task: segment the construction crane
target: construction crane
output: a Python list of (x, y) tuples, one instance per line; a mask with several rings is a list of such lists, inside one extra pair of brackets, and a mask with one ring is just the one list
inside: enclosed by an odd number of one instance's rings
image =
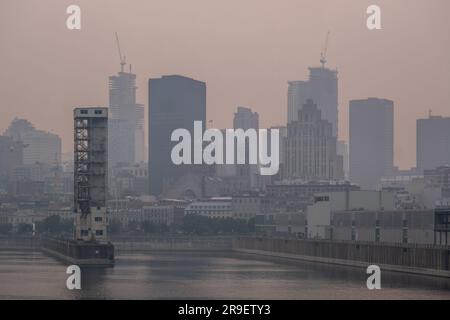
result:
[(320, 62), (322, 64), (322, 68), (324, 68), (327, 61), (326, 58), (328, 47), (330, 31), (327, 32), (327, 33), (324, 47), (321, 53), (321, 57)]
[(118, 49), (119, 57), (121, 68), (121, 72), (124, 72), (124, 67), (126, 64), (126, 57), (124, 56), (122, 56), (120, 45), (119, 38), (117, 32), (115, 32), (116, 42)]

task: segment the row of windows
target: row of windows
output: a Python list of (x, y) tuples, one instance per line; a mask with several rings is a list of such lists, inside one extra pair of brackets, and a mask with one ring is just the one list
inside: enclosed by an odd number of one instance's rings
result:
[(237, 198), (232, 200), (236, 203), (257, 203), (261, 200), (257, 198)]
[[(101, 110), (95, 110), (94, 113), (98, 115), (103, 114), (103, 111)], [(84, 109), (85, 110), (80, 110), (80, 114), (88, 114), (88, 110)]]
[(231, 214), (231, 211), (189, 211), (189, 214), (209, 215), (226, 215)]
[[(104, 233), (103, 230), (95, 230), (95, 235), (98, 236), (103, 236)], [(89, 234), (88, 230), (83, 229), (82, 231), (81, 229), (81, 236), (88, 236)]]
[(196, 209), (205, 210), (218, 210), (216, 209), (223, 210), (229, 210), (231, 206), (229, 205), (224, 206), (212, 205), (207, 205), (203, 206), (199, 205), (191, 205), (188, 210)]

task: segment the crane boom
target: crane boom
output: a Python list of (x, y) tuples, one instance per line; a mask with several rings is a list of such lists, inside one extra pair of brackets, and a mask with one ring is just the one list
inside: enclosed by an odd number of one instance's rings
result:
[(327, 32), (327, 33), (324, 47), (321, 53), (321, 57), (320, 61), (322, 65), (322, 68), (324, 68), (327, 61), (326, 58), (328, 47), (330, 31)]
[(124, 67), (126, 64), (126, 60), (125, 56), (122, 56), (120, 45), (119, 38), (117, 32), (115, 32), (116, 42), (118, 50), (119, 57), (121, 68), (121, 72), (124, 72)]

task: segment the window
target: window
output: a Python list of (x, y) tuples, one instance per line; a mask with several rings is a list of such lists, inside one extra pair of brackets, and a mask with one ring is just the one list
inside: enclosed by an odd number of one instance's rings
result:
[(81, 229), (81, 236), (88, 236), (88, 230), (83, 229), (82, 231)]
[(80, 114), (88, 114), (88, 110), (82, 110), (81, 109)]
[(408, 229), (403, 229), (402, 232), (402, 243), (407, 244), (408, 242)]
[(95, 217), (95, 222), (102, 222), (103, 220), (103, 218), (101, 217)]
[(95, 114), (97, 114), (98, 115), (103, 113), (103, 111), (101, 110), (95, 110)]
[(103, 236), (103, 230), (96, 230), (95, 234), (97, 235), (95, 236)]

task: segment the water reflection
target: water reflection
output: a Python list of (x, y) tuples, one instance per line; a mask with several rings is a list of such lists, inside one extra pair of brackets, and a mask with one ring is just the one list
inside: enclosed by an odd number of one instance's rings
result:
[(70, 291), (66, 289), (66, 265), (46, 256), (39, 252), (25, 251), (0, 251), (0, 299), (7, 299), (450, 299), (450, 279), (428, 277), (382, 271), (382, 290), (369, 291), (366, 287), (367, 276), (364, 269), (296, 261), (233, 253), (201, 252), (118, 253), (115, 268), (82, 268), (82, 290)]

